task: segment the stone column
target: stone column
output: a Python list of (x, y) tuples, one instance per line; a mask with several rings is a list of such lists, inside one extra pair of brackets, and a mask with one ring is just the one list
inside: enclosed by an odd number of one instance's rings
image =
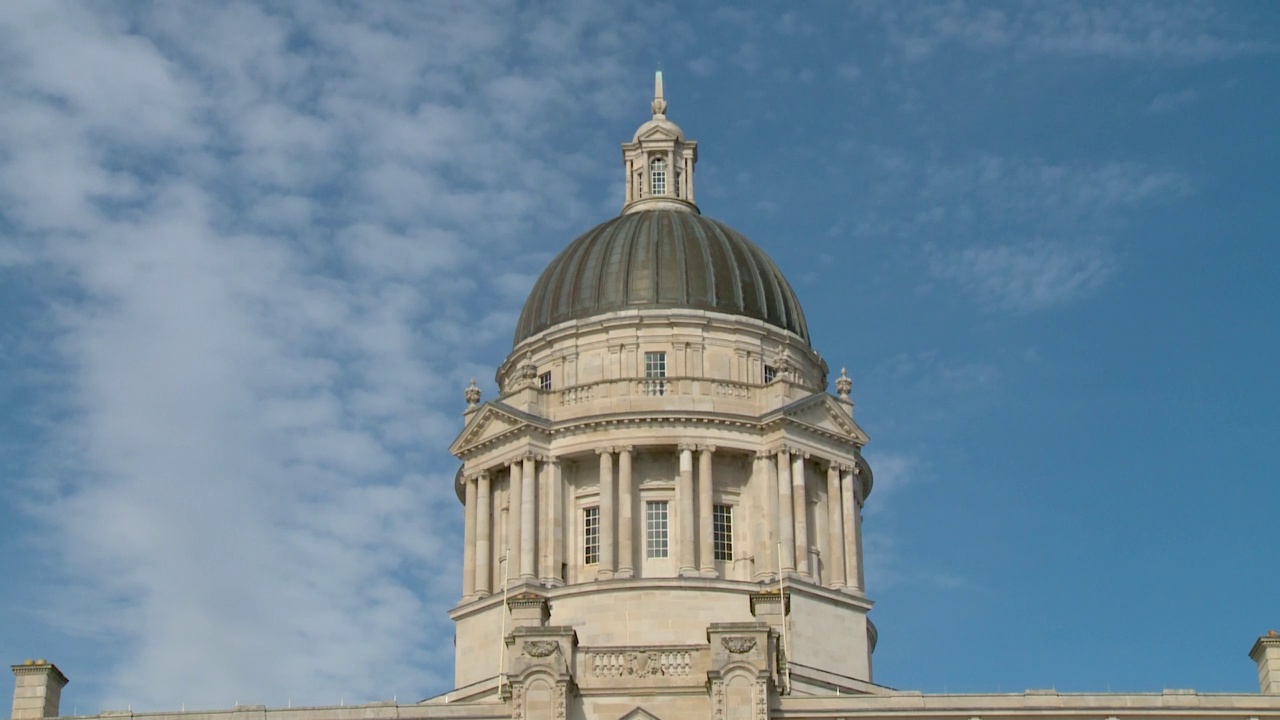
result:
[(465, 491), (464, 512), (464, 548), (462, 590), (462, 595), (464, 599), (473, 597), (475, 590), (475, 570), (477, 510), (477, 491), (475, 478), (467, 476), (464, 480)]
[(698, 575), (695, 563), (695, 509), (692, 453), (694, 447), (682, 444), (679, 448), (679, 477), (677, 487), (677, 514), (680, 529), (679, 540), (679, 575), (694, 577)]
[(861, 530), (862, 519), (861, 514), (864, 501), (864, 495), (863, 484), (858, 466), (854, 465), (852, 471), (853, 475), (854, 491), (853, 495), (855, 502), (853, 524), (854, 537), (852, 541), (854, 545), (854, 553), (856, 557), (856, 585), (859, 591), (865, 591), (865, 564), (863, 558), (863, 542)]
[(613, 540), (615, 511), (612, 448), (596, 450), (600, 458), (599, 474), (600, 522), (600, 557), (597, 579), (611, 579), (615, 572), (615, 561)]
[[(523, 490), (523, 465), (521, 460), (513, 460), (510, 464), (508, 487), (506, 547), (504, 551), (506, 566), (504, 570), (505, 579), (519, 575), (518, 565), (521, 554)], [(514, 568), (511, 563), (517, 564)]]
[(828, 520), (827, 562), (831, 570), (828, 585), (833, 588), (842, 588), (845, 584), (844, 534), (841, 508), (840, 471), (836, 463), (830, 462), (827, 469), (827, 493), (826, 500)]
[(846, 586), (859, 590), (863, 589), (859, 578), (861, 574), (860, 551), (858, 504), (856, 496), (855, 479), (852, 466), (841, 466), (842, 502), (844, 541)]
[(476, 549), (474, 587), (475, 594), (480, 597), (490, 594), (491, 522), (491, 491), (489, 474), (486, 470), (477, 475)]
[(632, 447), (623, 447), (619, 449), (618, 466), (618, 571), (615, 577), (624, 578), (634, 578), (634, 555), (633, 542), (634, 538), (633, 515), (634, 502), (632, 480)]
[(753, 466), (752, 482), (759, 508), (751, 527), (752, 552), (754, 556), (754, 572), (753, 579), (757, 582), (766, 582), (775, 571), (777, 562), (775, 542), (773, 538), (777, 514), (777, 492), (772, 463), (769, 454), (763, 451), (757, 451)]
[(713, 462), (714, 446), (701, 446), (699, 450), (698, 487), (698, 521), (700, 572), (703, 577), (716, 577), (713, 550)]
[[(794, 505), (792, 499), (791, 463), (789, 450), (784, 446), (777, 451), (776, 470), (778, 494), (778, 542), (781, 550), (780, 573), (794, 572), (796, 568)], [(779, 550), (775, 548), (775, 553)]]
[(809, 542), (807, 522), (808, 510), (805, 459), (805, 453), (793, 450), (791, 478), (792, 484), (792, 497), (794, 505), (796, 568), (802, 575), (812, 577), (809, 549)]
[(564, 487), (562, 465), (558, 459), (552, 458), (546, 463), (550, 484), (548, 503), (550, 507), (550, 517), (549, 524), (551, 567), (550, 579), (552, 585), (559, 585), (568, 582), (564, 572), (565, 556), (565, 542)]
[(520, 506), (521, 522), (519, 565), (521, 578), (530, 580), (536, 577), (535, 567), (536, 537), (536, 504), (537, 494), (536, 490), (537, 480), (535, 456), (527, 453), (523, 460), (522, 484), (523, 488)]

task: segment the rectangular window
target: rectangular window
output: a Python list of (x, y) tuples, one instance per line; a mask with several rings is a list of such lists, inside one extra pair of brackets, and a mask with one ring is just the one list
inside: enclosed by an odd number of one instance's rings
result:
[(656, 158), (650, 163), (651, 171), (651, 190), (653, 195), (662, 195), (666, 194), (666, 190), (667, 168), (665, 160), (661, 158)]
[(551, 372), (545, 372), (540, 374), (538, 379), (539, 383), (539, 388), (544, 391), (548, 391), (552, 389), (551, 380)]
[(776, 377), (776, 368), (769, 365), (764, 365), (763, 372), (763, 382), (766, 384), (773, 382)]
[(651, 501), (646, 503), (646, 557), (651, 559), (656, 558), (667, 558), (669, 554), (669, 528), (668, 501)]
[(584, 540), (583, 544), (584, 550), (584, 564), (590, 565), (599, 563), (600, 551), (600, 522), (599, 507), (588, 507), (583, 509), (584, 515)]
[(644, 357), (644, 365), (645, 379), (644, 390), (646, 395), (656, 396), (665, 395), (667, 384), (665, 380), (659, 378), (666, 378), (666, 359), (665, 352), (645, 352)]
[(715, 560), (733, 561), (732, 523), (732, 505), (713, 505), (713, 555)]

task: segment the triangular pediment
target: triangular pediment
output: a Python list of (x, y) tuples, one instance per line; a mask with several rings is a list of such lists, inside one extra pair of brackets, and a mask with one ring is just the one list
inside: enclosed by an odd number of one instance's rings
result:
[(677, 132), (663, 125), (655, 125), (640, 134), (635, 140), (645, 140), (664, 139), (675, 140), (679, 139)]
[(652, 714), (640, 707), (636, 707), (620, 718), (620, 720), (660, 720), (657, 716)]
[(824, 434), (836, 436), (863, 445), (870, 439), (849, 414), (848, 407), (831, 396), (821, 392), (782, 408), (782, 415), (785, 420)]
[(481, 407), (468, 422), (458, 437), (450, 446), (450, 452), (456, 456), (470, 449), (521, 431), (533, 425), (528, 417), (523, 417), (524, 414), (500, 404), (491, 402)]

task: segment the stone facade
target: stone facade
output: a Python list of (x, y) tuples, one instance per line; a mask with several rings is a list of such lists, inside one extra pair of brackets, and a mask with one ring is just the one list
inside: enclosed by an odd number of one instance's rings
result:
[[(457, 718), (531, 720), (900, 718), (977, 720), (1064, 717), (1110, 720), (1205, 718), (1280, 720), (1280, 636), (1262, 637), (1253, 648), (1262, 694), (1079, 694), (929, 695), (890, 689), (873, 682), (872, 657), (877, 637), (865, 588), (861, 518), (875, 479), (861, 451), (869, 439), (853, 418), (852, 382), (843, 369), (828, 395), (829, 368), (809, 343), (802, 313), (789, 286), (754, 245), (710, 221), (686, 222), (688, 237), (651, 229), (677, 225), (660, 213), (700, 213), (692, 197), (697, 145), (668, 119), (659, 74), (651, 118), (622, 149), (627, 183), (623, 214), (648, 213), (645, 237), (582, 237), (551, 268), (579, 268), (580, 276), (541, 282), (532, 294), (512, 351), (497, 371), (498, 397), (485, 403), (474, 381), (465, 391), (464, 428), (449, 449), (463, 462), (455, 482), (464, 520), (462, 596), (450, 614), (456, 625), (455, 690), (417, 704), (275, 709), (256, 706), (209, 713), (106, 713), (97, 717), (183, 720), (343, 720)], [(55, 717), (64, 676), (44, 662), (15, 666), (14, 719)], [(624, 309), (567, 297), (615, 281), (622, 262)], [(632, 284), (666, 290), (631, 301)], [(657, 260), (628, 263), (611, 255), (625, 252)], [(716, 230), (712, 249), (698, 228)]]

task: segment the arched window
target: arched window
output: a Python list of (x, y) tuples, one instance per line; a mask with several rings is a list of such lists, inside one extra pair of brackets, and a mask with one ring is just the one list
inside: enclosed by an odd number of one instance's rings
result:
[(650, 161), (651, 181), (650, 186), (652, 195), (666, 195), (667, 167), (665, 160), (659, 156)]

